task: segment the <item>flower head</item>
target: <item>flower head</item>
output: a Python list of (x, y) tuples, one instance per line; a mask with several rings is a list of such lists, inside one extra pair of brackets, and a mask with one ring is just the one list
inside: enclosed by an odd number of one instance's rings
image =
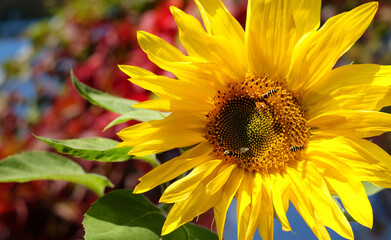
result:
[(345, 208), (356, 221), (367, 227), (372, 227), (372, 210), (361, 181), (368, 181), (383, 187), (391, 187), (391, 157), (375, 144), (362, 138), (375, 136), (391, 130), (391, 115), (378, 111), (384, 106), (391, 105), (390, 67), (369, 64), (349, 65), (332, 69), (339, 57), (346, 52), (363, 33), (373, 18), (378, 5), (375, 1), (329, 19), (320, 29), (320, 0), (249, 0), (245, 31), (219, 0), (195, 0), (201, 14), (205, 29), (197, 19), (173, 7), (171, 10), (179, 29), (179, 37), (188, 54), (184, 54), (160, 38), (145, 32), (138, 32), (138, 39), (142, 49), (148, 54), (149, 59), (163, 69), (172, 72), (178, 79), (159, 76), (135, 66), (119, 66), (131, 77), (130, 81), (155, 93), (161, 98), (137, 104), (137, 107), (172, 112), (166, 119), (142, 123), (122, 130), (118, 135), (123, 139), (122, 146), (134, 146), (130, 154), (143, 155), (156, 153), (179, 147), (194, 146), (179, 156), (154, 169), (141, 178), (134, 192), (141, 194), (190, 170), (189, 174), (169, 186), (159, 201), (174, 204), (163, 227), (162, 234), (167, 234), (209, 209), (213, 207), (219, 239), (221, 239), (227, 210), (233, 198), (237, 198), (238, 239), (251, 239), (257, 227), (264, 240), (273, 239), (274, 217), (278, 218), (284, 230), (291, 230), (286, 214), (290, 201), (319, 239), (330, 239), (325, 225), (349, 240), (354, 237), (349, 223), (330, 194), (337, 194)]

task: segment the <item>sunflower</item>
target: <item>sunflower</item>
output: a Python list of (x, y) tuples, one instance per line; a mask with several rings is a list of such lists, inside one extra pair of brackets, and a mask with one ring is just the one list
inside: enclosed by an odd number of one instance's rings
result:
[(136, 104), (135, 107), (172, 113), (164, 119), (146, 122), (126, 128), (119, 133), (123, 141), (119, 146), (135, 146), (128, 154), (139, 156), (157, 153), (175, 148), (190, 147), (181, 155), (159, 166), (141, 178), (133, 193), (142, 193), (190, 171), (186, 176), (174, 182), (165, 191), (159, 201), (173, 204), (162, 230), (163, 236), (213, 207), (218, 237), (222, 237), (227, 210), (233, 198), (237, 198), (238, 239), (252, 239), (257, 227), (263, 240), (273, 239), (274, 217), (281, 222), (284, 231), (291, 230), (286, 214), (290, 201), (319, 239), (330, 239), (326, 226), (348, 239), (354, 238), (351, 226), (331, 195), (337, 195), (348, 213), (359, 223), (371, 229), (373, 222), (372, 208), (361, 181), (367, 181), (382, 187), (391, 188), (391, 157), (377, 145), (365, 139), (391, 130), (391, 115), (378, 111), (384, 106), (391, 105), (391, 67), (371, 64), (354, 64), (333, 68), (338, 58), (346, 52), (363, 33), (373, 19), (378, 6), (377, 2), (368, 3), (331, 18), (319, 29), (321, 0), (249, 0), (245, 30), (227, 10), (220, 0), (194, 0), (201, 14), (204, 26), (195, 18), (174, 7), (170, 8), (179, 30), (179, 38), (188, 54), (183, 53), (160, 38), (146, 32), (138, 31), (138, 42), (151, 61), (161, 68), (174, 74), (177, 79), (156, 75), (139, 67), (122, 65), (121, 70), (130, 76), (131, 82), (155, 93), (159, 98)]

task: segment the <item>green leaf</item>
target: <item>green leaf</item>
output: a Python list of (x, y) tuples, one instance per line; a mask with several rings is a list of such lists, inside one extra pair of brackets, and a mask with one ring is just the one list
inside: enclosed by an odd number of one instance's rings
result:
[(131, 157), (126, 154), (130, 151), (131, 147), (124, 147), (116, 148), (119, 142), (114, 140), (105, 138), (97, 137), (89, 138), (71, 139), (61, 140), (44, 137), (34, 136), (42, 141), (46, 143), (55, 149), (60, 153), (70, 155), (76, 157), (82, 158), (87, 160), (91, 160), (105, 162), (119, 162), (128, 160)]
[(48, 152), (23, 152), (23, 153), (12, 155), (0, 161), (0, 182), (26, 182), (36, 180), (63, 180), (84, 185), (92, 190), (100, 196), (103, 195), (104, 189), (106, 187), (112, 187), (114, 186), (106, 177), (91, 173), (85, 173), (81, 166), (74, 162), (62, 156)]
[(384, 189), (384, 188), (377, 186), (369, 182), (363, 182), (364, 187), (368, 196), (374, 195), (375, 194), (379, 192)]
[(170, 234), (168, 235), (163, 237), (163, 240), (178, 240), (176, 239), (185, 240), (206, 240), (204, 239), (211, 240), (218, 240), (218, 236), (214, 233), (205, 228), (199, 226), (191, 223), (187, 223)]
[(92, 205), (85, 215), (83, 223), (85, 230), (85, 240), (133, 239), (142, 240), (157, 240), (161, 239), (168, 240), (218, 240), (217, 235), (203, 228), (188, 223), (179, 228), (167, 236), (160, 237), (161, 229), (165, 220), (165, 218), (161, 210), (149, 202), (143, 195), (133, 194), (131, 190), (117, 190), (109, 193), (102, 197)]
[(139, 102), (136, 101), (122, 98), (111, 95), (92, 88), (80, 82), (71, 70), (71, 77), (73, 84), (82, 97), (89, 101), (91, 103), (99, 106), (110, 111), (117, 113), (122, 114), (121, 116), (115, 119), (106, 126), (104, 130), (105, 130), (117, 124), (125, 122), (133, 119), (141, 122), (146, 121), (162, 119), (168, 114), (163, 114), (158, 111), (149, 110), (145, 109), (140, 109), (132, 107), (131, 106)]
[(81, 95), (84, 98), (94, 105), (97, 105), (103, 108), (116, 113), (124, 114), (132, 110), (132, 105), (138, 103), (137, 101), (122, 98), (111, 95), (97, 90), (87, 86), (79, 81), (71, 70), (71, 78), (74, 85), (77, 90)]
[[(117, 162), (126, 161), (130, 159), (136, 156), (126, 154), (133, 148), (129, 147), (115, 147), (120, 143), (114, 140), (105, 138), (97, 137), (89, 138), (71, 139), (61, 140), (44, 137), (34, 136), (42, 141), (46, 143), (55, 149), (60, 153), (69, 155), (75, 157), (82, 158), (88, 160), (104, 162)], [(136, 158), (147, 162), (155, 167), (160, 164), (156, 161), (155, 155), (147, 155), (149, 156), (138, 157)]]
[(143, 122), (146, 121), (163, 119), (166, 116), (161, 113), (157, 111), (143, 109), (139, 109), (133, 108), (135, 109), (122, 115), (118, 117), (111, 122), (105, 127), (103, 131), (104, 131), (113, 126), (130, 120), (135, 120)]

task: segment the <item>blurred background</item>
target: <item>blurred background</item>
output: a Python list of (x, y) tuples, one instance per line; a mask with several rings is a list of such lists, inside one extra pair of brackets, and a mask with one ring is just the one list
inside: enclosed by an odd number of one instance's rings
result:
[[(149, 92), (131, 84), (126, 75), (119, 71), (117, 64), (126, 64), (139, 66), (159, 74), (167, 74), (150, 62), (137, 44), (136, 31), (141, 30), (150, 32), (179, 47), (176, 27), (168, 6), (176, 6), (195, 16), (200, 17), (192, 0), (178, 0), (0, 0), (0, 159), (23, 150), (52, 150), (36, 139), (31, 134), (61, 139), (100, 136), (119, 140), (116, 135), (121, 129), (136, 122), (132, 121), (101, 131), (117, 115), (90, 104), (81, 98), (70, 82), (69, 73), (71, 67), (80, 81), (92, 87), (111, 94), (141, 101), (149, 98)], [(59, 181), (35, 181), (23, 184), (0, 184), (0, 240), (7, 239), (27, 240), (32, 239), (82, 239), (84, 234), (81, 223), (84, 213), (98, 197), (84, 187)], [(368, 63), (391, 64), (391, 1), (381, 0), (379, 10), (374, 21), (364, 35), (337, 64)], [(134, 188), (138, 178), (150, 170), (150, 166), (136, 160), (119, 163), (98, 163), (75, 159), (86, 171), (106, 175), (119, 188)], [(385, 190), (371, 197), (375, 216), (373, 229), (369, 230), (353, 223), (356, 239), (391, 239), (391, 190)], [(281, 225), (276, 221), (275, 239), (316, 239), (292, 206), (287, 213), (295, 233), (280, 231)], [(341, 12), (351, 9), (367, 1), (351, 0), (323, 0), (322, 21)], [(238, 0), (222, 0), (233, 15), (244, 25), (247, 2)], [(235, 207), (233, 202), (227, 219), (225, 239), (230, 240), (236, 239)], [(372, 140), (390, 153), (391, 134), (385, 134)], [(197, 223), (208, 228), (212, 225), (213, 215), (210, 211), (199, 217)], [(161, 193), (156, 189), (147, 193), (147, 198), (156, 203)], [(158, 156), (163, 162), (177, 153), (173, 151)], [(341, 239), (337, 234), (331, 233), (333, 239)]]

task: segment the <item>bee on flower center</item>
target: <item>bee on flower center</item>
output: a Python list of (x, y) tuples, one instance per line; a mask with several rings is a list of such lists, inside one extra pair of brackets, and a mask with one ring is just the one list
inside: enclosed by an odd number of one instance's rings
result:
[(224, 156), (233, 156), (239, 158), (240, 158), (245, 154), (251, 150), (247, 147), (243, 147), (238, 150), (236, 151), (225, 150), (224, 152)]
[(264, 101), (270, 97), (275, 95), (278, 91), (278, 89), (273, 89), (269, 91), (261, 95), (261, 96), (260, 100), (263, 101)]
[(250, 172), (255, 171), (273, 171), (283, 169), (288, 162), (297, 160), (296, 154), (291, 153), (304, 149), (304, 145), (292, 146), (292, 143), (306, 143), (309, 135), (304, 116), (304, 110), (300, 103), (298, 95), (289, 89), (283, 79), (275, 78), (270, 78), (266, 76), (248, 76), (241, 82), (233, 82), (229, 83), (223, 88), (218, 90), (216, 95), (213, 100), (216, 108), (206, 114), (208, 121), (205, 136), (214, 148), (214, 152), (217, 158), (234, 163)]
[(304, 149), (306, 147), (303, 145), (292, 145), (289, 149), (289, 151), (294, 152), (300, 151)]

